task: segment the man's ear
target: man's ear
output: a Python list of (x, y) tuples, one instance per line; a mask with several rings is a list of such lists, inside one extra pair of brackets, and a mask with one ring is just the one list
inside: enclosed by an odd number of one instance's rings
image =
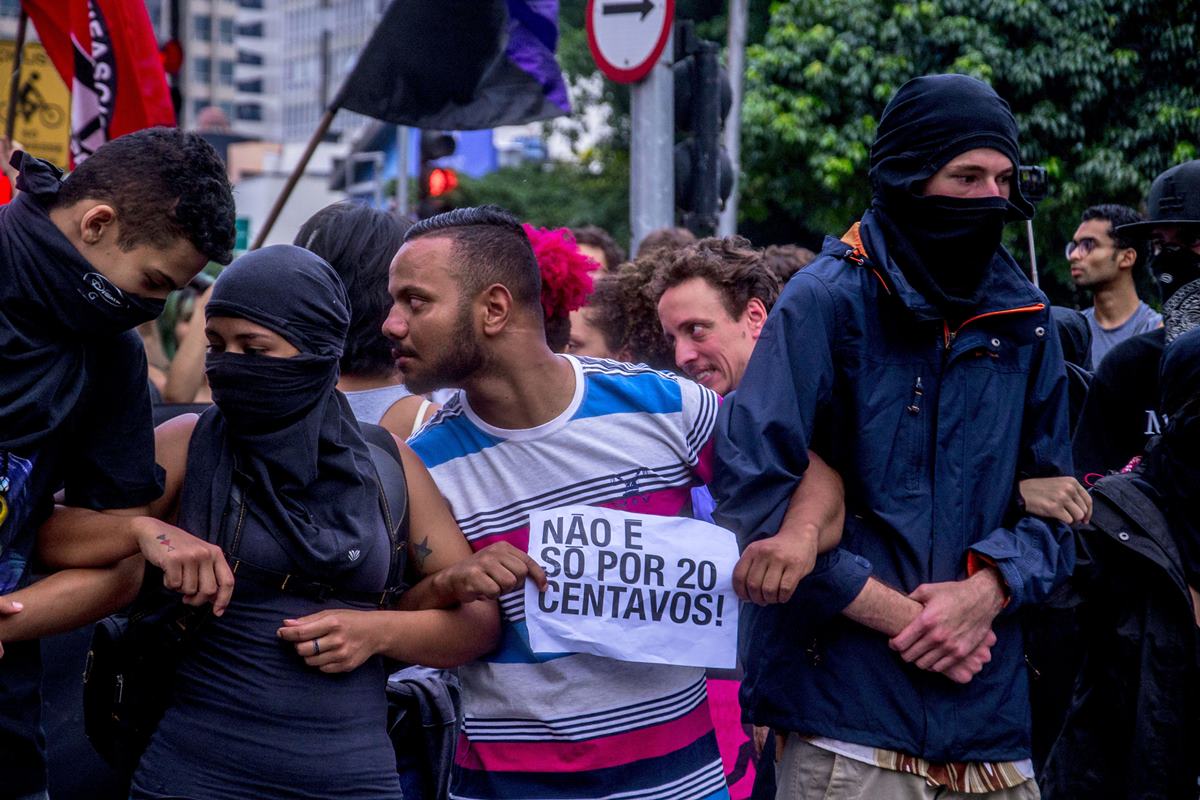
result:
[(107, 236), (111, 236), (115, 234), (117, 219), (117, 213), (111, 205), (101, 203), (93, 206), (84, 213), (80, 220), (80, 237), (83, 242), (90, 245), (97, 245)]
[(1131, 269), (1137, 260), (1137, 251), (1133, 248), (1124, 248), (1117, 251), (1117, 265), (1119, 269)]
[(514, 311), (513, 299), (507, 287), (501, 284), (491, 284), (479, 297), (477, 301), (482, 304), (483, 318), (483, 334), (491, 336), (499, 334), (511, 323)]
[(743, 318), (748, 324), (752, 338), (757, 339), (759, 336), (767, 318), (767, 311), (762, 301), (756, 297), (752, 297), (749, 301), (743, 314)]

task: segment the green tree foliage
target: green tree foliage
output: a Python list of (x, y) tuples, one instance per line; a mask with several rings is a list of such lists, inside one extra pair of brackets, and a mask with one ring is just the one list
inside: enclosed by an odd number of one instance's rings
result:
[(1037, 223), (1041, 264), (1065, 275), (1061, 249), (1084, 207), (1095, 202), (1123, 202), (1137, 207), (1154, 176), (1171, 164), (1197, 157), (1200, 134), (1200, 1), (1186, 0), (781, 0), (771, 5), (771, 23), (764, 41), (748, 50), (743, 132), (742, 218), (761, 225), (784, 219), (813, 231), (840, 233), (869, 203), (868, 155), (879, 115), (892, 93), (910, 77), (939, 72), (967, 73), (988, 81), (1010, 102), (1020, 122), (1024, 162), (1046, 166), (1051, 176), (1051, 197), (1040, 206)]

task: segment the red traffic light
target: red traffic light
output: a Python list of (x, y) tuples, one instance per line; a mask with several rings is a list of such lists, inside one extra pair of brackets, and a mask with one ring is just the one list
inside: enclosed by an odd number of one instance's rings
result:
[(431, 170), (428, 179), (428, 195), (432, 197), (437, 197), (452, 191), (458, 186), (458, 180), (456, 172), (452, 169), (439, 167)]

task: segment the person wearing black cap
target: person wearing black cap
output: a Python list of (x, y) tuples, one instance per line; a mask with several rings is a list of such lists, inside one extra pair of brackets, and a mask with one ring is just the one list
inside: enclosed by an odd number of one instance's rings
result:
[(1070, 475), (1067, 380), (1047, 301), (999, 243), (1005, 224), (1034, 212), (1017, 185), (1017, 124), (1007, 104), (988, 85), (967, 76), (940, 75), (914, 79), (900, 88), (883, 113), (871, 154), (872, 206), (842, 239), (828, 238), (820, 256), (791, 280), (769, 317), (738, 390), (722, 404), (716, 448), (716, 521), (737, 532), (744, 546), (778, 532), (811, 447), (840, 472), (845, 483), (846, 523), (840, 547), (822, 555), (788, 604), (747, 607), (740, 635), (746, 674), (741, 698), (751, 721), (785, 733), (778, 773), (781, 798), (867, 797), (928, 798), (970, 793), (993, 798), (1036, 798), (1030, 747), (1029, 690), (1019, 609), (1042, 602), (1070, 573), (1075, 558), (1069, 526), (1022, 512), (1016, 501), (1018, 480)]
[(1093, 489), (1095, 512), (1091, 523), (1079, 530), (1079, 562), (1073, 582), (1083, 600), (1082, 664), (1069, 713), (1040, 778), (1046, 798), (1195, 798), (1200, 774), (1200, 595), (1200, 508), (1195, 496), (1200, 483), (1200, 328), (1178, 335), (1161, 358), (1159, 406), (1167, 420), (1161, 434), (1151, 440), (1145, 455), (1131, 470), (1101, 478)]
[[(224, 165), (203, 139), (176, 129), (153, 128), (121, 136), (100, 148), (65, 178), (56, 166), (19, 151), (13, 158), (20, 195), (0, 209), (0, 482), (0, 614), (18, 625), (36, 626), (41, 604), (28, 598), (62, 589), (60, 581), (28, 587), (38, 527), (53, 508), (55, 492), (64, 488), (66, 503), (121, 514), (135, 513), (161, 493), (161, 479), (153, 458), (152, 424), (145, 351), (134, 328), (158, 316), (170, 291), (190, 281), (210, 260), (228, 263), (234, 241), (234, 204)], [(0, 793), (7, 797), (42, 796), (47, 782), (39, 693), (41, 667), (38, 641), (26, 641), (3, 647), (0, 672)], [(171, 558), (188, 553), (186, 573), (214, 575), (211, 549), (201, 546), (176, 549)], [(141, 539), (146, 556), (163, 564), (165, 551), (150, 537)], [(86, 621), (58, 615), (42, 632)], [(22, 611), (8, 595), (19, 590), (27, 598)], [(98, 568), (116, 561), (80, 564)]]
[(1168, 169), (1153, 181), (1147, 203), (1148, 217), (1145, 221), (1119, 226), (1115, 232), (1124, 238), (1149, 240), (1151, 256), (1147, 264), (1161, 292), (1164, 327), (1129, 339), (1114, 347), (1100, 364), (1094, 364), (1095, 373), (1073, 440), (1075, 467), (1079, 479), (1089, 486), (1102, 476), (1125, 466), (1131, 459), (1143, 452), (1149, 439), (1161, 432), (1166, 423), (1158, 407), (1158, 370), (1164, 347), (1183, 333), (1200, 324), (1200, 160), (1193, 160)]

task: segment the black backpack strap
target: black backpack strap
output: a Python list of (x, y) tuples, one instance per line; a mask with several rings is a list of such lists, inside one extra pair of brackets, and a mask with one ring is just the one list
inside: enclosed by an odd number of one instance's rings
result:
[(382, 498), (381, 504), (388, 527), (392, 548), (387, 591), (391, 596), (380, 605), (391, 605), (405, 589), (404, 578), (406, 570), (410, 520), (407, 483), (399, 449), (392, 434), (380, 426), (361, 422), (360, 427), (367, 442), (375, 468)]

